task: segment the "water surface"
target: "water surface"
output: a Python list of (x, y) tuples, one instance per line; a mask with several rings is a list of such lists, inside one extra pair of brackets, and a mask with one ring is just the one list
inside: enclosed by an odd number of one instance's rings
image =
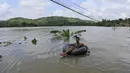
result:
[[(0, 61), (0, 73), (80, 73), (126, 73), (130, 73), (130, 44), (130, 29), (126, 27), (119, 27), (114, 30), (110, 27), (72, 27), (68, 26), (70, 27), (32, 27), (12, 28), (0, 28), (0, 42), (2, 42), (5, 44), (0, 44), (0, 54), (3, 55), (2, 61)], [(61, 30), (65, 29), (69, 29), (72, 31), (76, 31), (81, 29), (86, 30), (87, 30), (87, 32), (82, 34), (82, 42), (86, 44), (89, 48), (91, 53), (90, 56), (80, 56), (74, 57), (76, 56), (71, 56), (64, 58), (60, 57), (59, 54), (62, 50), (63, 42), (62, 40), (52, 40), (52, 34), (49, 33), (49, 31), (57, 29)], [(34, 38), (36, 39), (37, 43), (31, 43)], [(6, 45), (7, 43), (4, 42), (11, 42), (10, 44)], [(73, 38), (72, 40), (71, 38), (71, 42), (74, 42)], [(25, 39), (26, 36), (26, 41)]]

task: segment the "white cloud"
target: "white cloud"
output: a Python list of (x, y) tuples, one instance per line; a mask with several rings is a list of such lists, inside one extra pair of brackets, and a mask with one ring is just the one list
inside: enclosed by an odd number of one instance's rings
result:
[(63, 9), (58, 9), (60, 10), (56, 10), (53, 14), (53, 16), (62, 16), (73, 17), (77, 17), (77, 14), (74, 12), (70, 11), (66, 9), (61, 10)]
[(13, 16), (19, 16), (29, 18), (36, 18), (41, 17), (45, 15), (44, 13), (46, 12), (45, 9), (46, 6), (49, 5), (49, 4), (47, 0), (21, 0), (19, 4), (19, 6), (20, 7), (16, 8), (13, 9), (14, 13), (13, 11)]
[(30, 8), (38, 10), (43, 10), (44, 8), (47, 4), (46, 5), (47, 1), (45, 0), (21, 0), (20, 3), (20, 7), (25, 8)]
[(71, 17), (83, 19), (85, 20), (85, 19), (89, 20), (89, 19), (85, 17), (74, 12), (67, 9), (58, 9), (60, 10), (55, 10), (57, 11), (53, 12), (53, 16), (60, 16)]
[(4, 4), (0, 4), (0, 19), (6, 19), (7, 18), (10, 13), (11, 15), (10, 6), (6, 3), (2, 3)]
[(48, 15), (45, 13), (47, 13), (45, 9), (48, 5), (49, 7), (50, 2), (49, 4), (48, 0), (20, 0), (18, 6), (16, 7), (11, 7), (9, 4), (5, 3), (0, 5), (0, 20), (3, 19), (7, 19), (15, 17), (20, 17), (31, 18), (34, 19), (32, 18), (37, 18), (42, 17)]
[[(37, 18), (47, 16), (52, 16), (50, 15), (57, 16), (61, 16), (74, 17), (83, 19), (87, 19), (87, 18), (69, 10), (64, 8), (58, 8), (54, 9), (56, 7), (52, 5), (57, 5), (55, 4), (51, 5), (52, 1), (51, 3), (50, 0), (19, 0), (19, 3), (17, 7), (12, 6), (6, 3), (1, 3), (0, 6), (0, 20), (3, 19), (8, 19), (14, 17), (20, 17), (33, 18)], [(77, 9), (80, 11), (80, 12), (89, 16), (95, 18), (99, 20), (103, 18), (106, 19), (114, 19), (130, 17), (130, 0), (87, 0), (83, 2), (79, 5), (89, 10), (89, 12), (82, 9), (82, 10), (77, 8), (78, 7), (74, 6), (76, 10)], [(72, 0), (73, 2), (77, 2), (77, 0)], [(67, 3), (68, 5), (70, 4), (68, 3)], [(70, 6), (74, 7), (71, 5), (70, 5)], [(53, 12), (48, 12), (51, 11)], [(60, 7), (59, 5), (58, 7)], [(51, 9), (52, 7), (53, 9)]]
[(90, 13), (92, 14), (89, 14), (95, 16), (95, 19), (97, 16), (98, 19), (102, 19), (98, 16), (101, 16), (102, 18), (109, 19), (114, 19), (123, 18), (130, 17), (130, 13), (129, 15), (130, 11), (130, 6), (129, 8), (130, 2), (129, 3), (130, 0), (97, 0), (99, 1), (95, 0), (87, 0), (87, 1), (82, 3), (81, 6), (82, 6), (87, 9), (91, 11)]
[[(129, 7), (130, 3), (130, 0), (87, 0), (85, 1), (79, 5), (90, 11), (88, 11), (78, 8), (80, 10), (77, 10), (84, 14), (99, 20), (104, 19), (110, 19), (110, 20), (114, 19), (123, 18), (130, 17), (130, 5)], [(68, 10), (55, 10), (57, 11), (53, 13), (53, 15), (68, 16), (74, 17), (78, 17), (84, 19), (88, 19), (82, 16), (80, 16), (76, 14), (75, 14), (72, 12)], [(77, 9), (76, 6), (75, 9)]]

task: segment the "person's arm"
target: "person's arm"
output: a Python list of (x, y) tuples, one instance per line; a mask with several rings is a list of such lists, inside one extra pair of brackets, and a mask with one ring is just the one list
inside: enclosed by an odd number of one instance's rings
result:
[(84, 46), (88, 48), (88, 46), (84, 45), (86, 44), (80, 43), (81, 46)]
[(79, 44), (82, 46), (87, 46), (82, 43)]

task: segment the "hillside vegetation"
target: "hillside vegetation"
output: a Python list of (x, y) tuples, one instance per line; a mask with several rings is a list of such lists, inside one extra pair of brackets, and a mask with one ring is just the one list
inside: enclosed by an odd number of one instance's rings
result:
[(128, 19), (126, 19), (122, 20), (124, 19), (112, 20), (103, 20), (99, 22), (96, 22), (88, 20), (84, 20), (77, 18), (62, 17), (60, 16), (52, 16), (50, 17), (44, 17), (36, 19), (29, 19), (20, 17), (14, 18), (12, 18), (6, 21), (0, 21), (0, 27), (26, 27), (30, 26), (34, 27), (39, 26), (126, 26), (129, 22), (130, 24), (130, 18)]

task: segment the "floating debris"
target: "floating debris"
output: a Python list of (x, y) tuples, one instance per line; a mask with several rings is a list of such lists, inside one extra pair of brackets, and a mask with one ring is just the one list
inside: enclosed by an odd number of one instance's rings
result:
[(32, 44), (36, 45), (37, 44), (37, 40), (35, 38), (32, 40)]
[(12, 42), (8, 41), (3, 41), (5, 42), (0, 42), (0, 46), (4, 46), (4, 47), (8, 46), (12, 44)]
[(7, 46), (11, 45), (13, 43), (9, 42), (5, 42), (7, 43), (4, 45), (4, 47)]
[(21, 44), (20, 42), (19, 44)]
[(0, 55), (0, 60), (2, 57), (2, 55)]
[(0, 61), (2, 61), (2, 57), (4, 56), (0, 55)]
[(27, 39), (26, 35), (25, 37), (24, 35), (24, 41), (28, 40)]

